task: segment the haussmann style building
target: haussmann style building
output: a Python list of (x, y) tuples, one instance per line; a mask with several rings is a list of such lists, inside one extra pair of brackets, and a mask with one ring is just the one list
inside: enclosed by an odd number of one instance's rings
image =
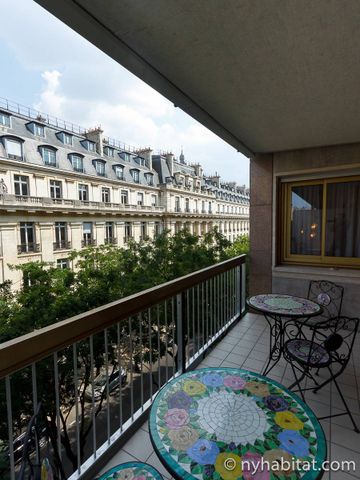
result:
[(150, 148), (136, 149), (105, 137), (101, 128), (86, 130), (74, 125), (7, 101), (1, 101), (0, 109), (0, 283), (7, 279), (13, 280), (15, 288), (21, 283), (20, 273), (8, 267), (30, 261), (54, 262), (59, 268), (71, 267), (68, 257), (71, 250), (93, 245), (110, 244), (125, 246), (131, 238), (138, 241), (150, 238), (166, 229), (174, 233), (184, 228), (200, 236), (215, 226), (231, 241), (240, 235), (249, 233), (249, 190), (232, 182), (223, 182), (218, 175), (206, 176), (199, 164), (187, 164), (183, 152), (177, 160), (171, 152), (154, 154)]

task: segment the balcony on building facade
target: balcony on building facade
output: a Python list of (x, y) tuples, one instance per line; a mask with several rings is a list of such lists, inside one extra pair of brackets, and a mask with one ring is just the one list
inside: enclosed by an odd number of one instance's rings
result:
[(31, 242), (33, 243), (27, 243), (19, 244), (17, 248), (18, 252), (18, 254), (31, 253), (39, 253), (40, 251), (40, 245), (39, 243), (35, 243)]
[(62, 250), (71, 249), (72, 247), (72, 246), (71, 242), (66, 240), (62, 240), (62, 241), (53, 242), (53, 249), (54, 251), (58, 250)]
[(115, 237), (105, 237), (104, 242), (106, 244), (116, 245), (117, 243), (117, 238)]
[[(45, 413), (53, 420), (60, 457), (67, 478), (95, 478), (104, 465), (146, 418), (157, 391), (175, 376), (195, 367), (207, 353), (245, 313), (245, 256), (243, 255), (119, 300), (0, 345), (0, 382), (4, 382), (9, 422), (4, 440), (11, 438), (15, 440), (25, 431), (31, 412), (40, 401), (45, 408), (52, 408)], [(103, 363), (105, 358), (105, 369), (124, 371), (126, 376), (115, 388), (102, 388), (100, 397), (94, 395), (97, 365)], [(10, 479), (15, 479), (20, 468), (13, 443), (9, 442), (8, 466)], [(61, 439), (65, 433), (69, 436), (69, 442), (77, 467), (70, 461)], [(70, 399), (61, 395), (64, 375), (73, 387)], [(21, 391), (23, 402), (15, 401), (15, 384), (21, 378), (25, 378)], [(85, 426), (90, 427), (88, 436), (80, 437), (77, 433)], [(145, 359), (149, 341), (153, 357)], [(144, 445), (132, 455), (139, 454)], [(65, 423), (59, 422), (60, 418), (64, 418)], [(45, 373), (47, 382), (42, 381)], [(83, 408), (84, 416), (79, 415)]]
[(96, 246), (97, 244), (97, 240), (93, 238), (84, 238), (81, 242), (81, 246), (83, 247), (92, 246)]

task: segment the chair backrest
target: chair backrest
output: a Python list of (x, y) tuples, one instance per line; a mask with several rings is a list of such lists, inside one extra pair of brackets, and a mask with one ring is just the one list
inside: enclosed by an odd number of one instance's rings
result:
[(332, 363), (339, 363), (343, 370), (349, 361), (351, 356), (356, 336), (358, 331), (360, 320), (359, 318), (353, 318), (342, 316), (331, 319), (327, 322), (328, 330), (328, 335), (324, 341), (323, 344), (331, 356)]
[(341, 286), (329, 281), (323, 280), (309, 281), (308, 299), (313, 301), (322, 306), (323, 312), (321, 315), (314, 317), (315, 322), (337, 317), (341, 315), (341, 311), (344, 291), (344, 287)]
[(19, 474), (17, 480), (41, 480), (45, 479), (58, 480), (62, 480), (66, 478), (61, 462), (57, 446), (56, 440), (54, 436), (41, 403), (39, 403), (36, 412), (30, 419), (24, 439), (22, 459)]

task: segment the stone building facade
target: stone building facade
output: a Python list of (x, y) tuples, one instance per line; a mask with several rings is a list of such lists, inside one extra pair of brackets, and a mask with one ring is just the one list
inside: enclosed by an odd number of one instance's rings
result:
[(215, 226), (231, 241), (240, 235), (249, 233), (249, 190), (232, 182), (223, 183), (218, 175), (205, 176), (201, 166), (186, 164), (183, 151), (177, 160), (172, 153), (155, 153), (150, 149), (136, 149), (128, 147), (104, 136), (101, 128), (87, 130), (34, 112), (5, 106), (0, 113), (0, 282), (10, 278), (16, 287), (21, 281), (19, 272), (11, 270), (8, 266), (31, 261), (53, 262), (60, 268), (71, 267), (68, 258), (70, 250), (107, 243), (123, 246), (131, 239), (138, 241), (150, 238), (167, 228), (173, 234), (183, 228), (200, 236)]

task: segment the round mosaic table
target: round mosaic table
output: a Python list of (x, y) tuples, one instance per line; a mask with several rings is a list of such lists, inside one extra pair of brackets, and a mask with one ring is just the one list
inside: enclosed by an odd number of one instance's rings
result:
[(156, 469), (149, 465), (139, 462), (128, 462), (116, 466), (104, 473), (98, 480), (162, 480), (164, 479), (162, 477)]
[[(323, 312), (323, 308), (318, 304), (308, 299), (289, 295), (277, 294), (262, 294), (251, 297), (247, 299), (247, 304), (255, 310), (262, 313), (270, 326), (270, 351), (268, 361), (262, 373), (265, 375), (269, 373), (279, 361), (284, 350), (285, 336), (286, 332), (290, 332), (294, 337), (298, 332), (298, 328), (295, 322), (301, 319), (303, 323), (312, 317), (319, 315)], [(293, 328), (289, 329), (290, 323)], [(297, 320), (294, 322), (290, 321)]]
[(150, 436), (155, 450), (163, 464), (176, 479), (222, 480), (274, 480), (280, 479), (293, 480), (297, 479), (308, 480), (320, 479), (322, 475), (321, 464), (326, 458), (326, 442), (322, 428), (312, 411), (298, 396), (273, 380), (246, 370), (226, 368), (206, 368), (183, 374), (169, 382), (158, 394), (151, 409), (149, 425)]

